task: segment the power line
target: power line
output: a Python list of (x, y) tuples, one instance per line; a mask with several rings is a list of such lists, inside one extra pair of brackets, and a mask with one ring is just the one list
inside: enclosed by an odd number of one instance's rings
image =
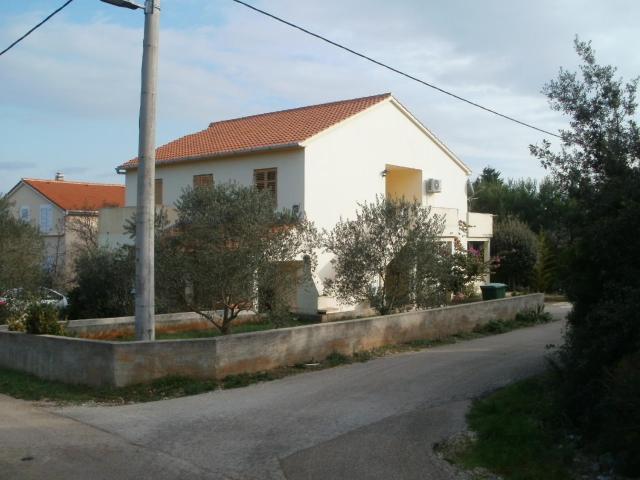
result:
[(4, 54), (24, 39), (28, 36), (34, 31), (45, 23), (55, 15), (69, 5), (73, 0), (67, 0), (64, 4), (50, 14), (46, 17), (39, 23), (32, 28), (6, 48), (0, 52), (0, 56)]
[(532, 125), (467, 99), (400, 70), (366, 55), (311, 31), (277, 16), (256, 7), (241, 0), (232, 0), (232, 1), (298, 30), (341, 49), (353, 54), (366, 60), (424, 85), (461, 101), (508, 120), (543, 133), (559, 138), (561, 138), (559, 135)]

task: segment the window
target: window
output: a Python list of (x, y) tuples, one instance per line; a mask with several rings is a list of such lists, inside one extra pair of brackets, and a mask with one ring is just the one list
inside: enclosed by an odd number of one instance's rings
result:
[(42, 233), (49, 233), (53, 228), (53, 209), (51, 205), (40, 205), (40, 217), (39, 228)]
[(155, 205), (163, 206), (163, 180), (161, 179), (155, 179)]
[(277, 168), (270, 168), (268, 169), (258, 169), (254, 170), (254, 183), (255, 187), (259, 190), (270, 190), (277, 199)]
[(30, 221), (30, 207), (28, 206), (22, 206), (20, 209), (20, 219), (24, 222), (29, 223)]
[(193, 188), (204, 187), (209, 188), (213, 186), (214, 183), (212, 174), (201, 174), (193, 176)]

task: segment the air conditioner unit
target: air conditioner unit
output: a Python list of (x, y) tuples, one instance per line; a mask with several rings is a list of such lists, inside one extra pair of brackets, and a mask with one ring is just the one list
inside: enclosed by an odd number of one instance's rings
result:
[(437, 193), (441, 192), (442, 186), (442, 182), (440, 179), (436, 179), (430, 178), (432, 179), (427, 179), (425, 182), (425, 189), (426, 193)]

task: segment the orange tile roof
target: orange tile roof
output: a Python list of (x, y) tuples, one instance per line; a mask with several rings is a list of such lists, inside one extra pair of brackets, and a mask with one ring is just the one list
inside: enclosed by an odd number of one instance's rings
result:
[[(292, 147), (328, 128), (390, 97), (390, 92), (385, 94), (309, 106), (211, 123), (207, 129), (180, 138), (157, 148), (156, 153), (156, 164), (168, 163), (200, 157), (213, 156), (237, 153), (264, 148)], [(137, 157), (121, 165), (121, 169), (137, 168)]]
[(81, 182), (31, 179), (22, 179), (22, 181), (36, 190), (56, 205), (65, 210), (92, 211), (100, 208), (113, 206), (116, 207), (123, 207), (125, 202), (125, 189), (124, 185)]

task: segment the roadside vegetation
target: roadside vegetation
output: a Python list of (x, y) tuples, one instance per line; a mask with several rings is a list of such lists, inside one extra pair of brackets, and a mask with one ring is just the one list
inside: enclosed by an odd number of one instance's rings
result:
[[(551, 361), (543, 392), (536, 381), (510, 387), (474, 407), (469, 419), (472, 427), (478, 431), (479, 441), (464, 462), (484, 466), (509, 478), (552, 478), (550, 471), (562, 479), (561, 459), (548, 459), (543, 448), (554, 434), (545, 418), (561, 419), (560, 428), (573, 432), (580, 441), (581, 450), (606, 459), (614, 474), (634, 478), (640, 477), (640, 257), (635, 239), (640, 238), (640, 129), (637, 123), (637, 78), (626, 83), (618, 78), (615, 67), (598, 65), (591, 43), (575, 40), (575, 49), (581, 61), (578, 73), (560, 69), (558, 77), (543, 88), (552, 109), (562, 113), (568, 119), (568, 129), (560, 131), (560, 145), (557, 149), (547, 140), (529, 148), (551, 175), (540, 184), (530, 180), (503, 181), (495, 170), (487, 167), (476, 183), (476, 194), (471, 207), (479, 212), (485, 209), (503, 216), (496, 227), (494, 247), (505, 251), (504, 265), (508, 264), (509, 252), (533, 258), (524, 248), (518, 248), (513, 235), (512, 247), (502, 248), (504, 228), (515, 218), (524, 225), (517, 226), (520, 245), (532, 244), (532, 233), (525, 233), (525, 227), (538, 236), (538, 251), (530, 280), (536, 288), (562, 291), (573, 305), (563, 345)], [(532, 451), (559, 468), (555, 470), (517, 469)], [(521, 282), (498, 268), (508, 283)], [(529, 427), (533, 428), (528, 435), (518, 436)], [(524, 409), (515, 408), (522, 402)]]
[(474, 437), (458, 444), (457, 448), (444, 448), (444, 456), (448, 460), (456, 463), (471, 471), (479, 468), (490, 471), (508, 480), (573, 480), (573, 461), (576, 450), (575, 439), (562, 429), (563, 422), (554, 406), (553, 390), (548, 378), (536, 377), (506, 387), (491, 395), (475, 402), (467, 416), (469, 427), (475, 433)]
[[(35, 293), (40, 285), (43, 277), (41, 262), (43, 256), (44, 248), (42, 240), (36, 229), (24, 222), (15, 218), (10, 211), (10, 205), (6, 198), (0, 195), (0, 252), (2, 252), (2, 259), (0, 267), (0, 294), (4, 294), (20, 285), (25, 296)], [(5, 324), (16, 314), (9, 304), (0, 306), (0, 324)]]
[[(350, 356), (335, 352), (320, 362), (310, 358), (309, 363), (279, 368), (269, 371), (229, 376), (221, 380), (174, 377), (163, 378), (149, 383), (120, 388), (98, 388), (80, 385), (70, 385), (59, 382), (43, 380), (25, 373), (0, 368), (0, 394), (5, 394), (19, 399), (74, 404), (82, 403), (121, 404), (153, 401), (202, 393), (215, 390), (244, 387), (255, 383), (274, 380), (301, 373), (325, 369), (353, 363), (359, 363), (394, 354), (405, 353), (507, 332), (515, 329), (532, 326), (551, 321), (551, 316), (542, 310), (519, 313), (515, 319), (510, 321), (494, 320), (469, 332), (443, 338), (419, 340), (403, 344), (386, 346), (367, 351), (358, 352)], [(213, 330), (206, 331), (213, 334)], [(244, 327), (240, 325), (235, 328)]]

